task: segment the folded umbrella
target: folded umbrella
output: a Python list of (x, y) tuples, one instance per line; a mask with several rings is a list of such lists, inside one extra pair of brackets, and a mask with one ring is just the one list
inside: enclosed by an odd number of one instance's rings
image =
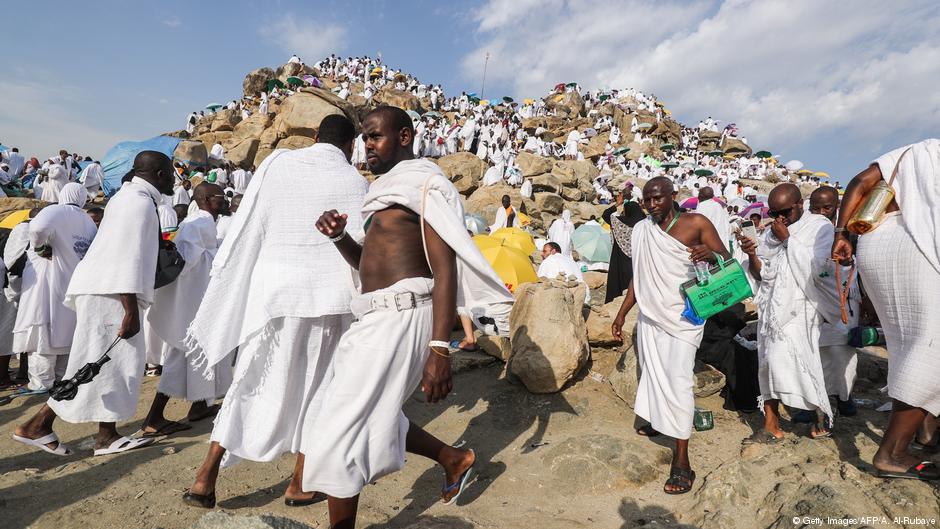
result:
[(110, 360), (108, 354), (121, 338), (117, 336), (104, 353), (97, 361), (89, 363), (80, 368), (71, 379), (56, 381), (49, 393), (51, 398), (55, 400), (72, 400), (76, 397), (79, 386), (90, 383), (100, 371), (102, 366)]

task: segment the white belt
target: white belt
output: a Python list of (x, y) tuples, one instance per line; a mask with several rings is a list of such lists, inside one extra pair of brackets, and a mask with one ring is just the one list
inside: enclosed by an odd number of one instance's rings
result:
[(431, 295), (417, 295), (411, 292), (405, 292), (403, 293), (393, 293), (375, 294), (369, 300), (370, 311), (379, 311), (394, 310), (400, 312), (406, 310), (410, 310), (431, 303)]

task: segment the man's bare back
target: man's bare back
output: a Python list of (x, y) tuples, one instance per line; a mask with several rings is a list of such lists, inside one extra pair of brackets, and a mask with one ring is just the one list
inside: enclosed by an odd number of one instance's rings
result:
[(388, 287), (404, 278), (419, 277), (431, 278), (432, 274), (424, 254), (419, 216), (411, 210), (401, 206), (395, 205), (373, 214), (368, 225), (359, 264), (359, 270), (363, 294)]

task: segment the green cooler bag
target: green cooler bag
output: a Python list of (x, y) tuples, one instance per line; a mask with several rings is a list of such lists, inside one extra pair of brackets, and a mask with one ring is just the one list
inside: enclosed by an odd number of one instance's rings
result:
[(731, 259), (725, 262), (721, 257), (716, 254), (718, 264), (709, 269), (710, 276), (707, 283), (701, 284), (695, 279), (686, 282), (681, 285), (681, 290), (698, 317), (704, 320), (754, 295), (743, 269), (737, 260)]

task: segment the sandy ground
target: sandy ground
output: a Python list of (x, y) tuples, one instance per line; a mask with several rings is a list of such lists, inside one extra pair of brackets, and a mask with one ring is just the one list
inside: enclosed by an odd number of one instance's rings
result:
[[(668, 439), (645, 439), (634, 434), (635, 416), (604, 381), (587, 376), (556, 395), (534, 395), (505, 379), (499, 362), (457, 374), (454, 392), (443, 405), (427, 405), (417, 393), (406, 406), (406, 415), (445, 441), (473, 447), (478, 455), (477, 476), (456, 506), (442, 506), (437, 500), (443, 474), (429, 461), (410, 455), (404, 470), (366, 488), (362, 496), (359, 527), (480, 527), (559, 528), (700, 527), (709, 514), (703, 506), (719, 492), (728, 503), (737, 501), (721, 489), (731, 467), (743, 454), (740, 443), (760, 420), (759, 413), (746, 416), (722, 409), (722, 399), (716, 395), (699, 401), (697, 405), (714, 410), (716, 429), (693, 435), (690, 456), (699, 476), (692, 495), (668, 496), (661, 492), (669, 461)], [(57, 423), (56, 430), (64, 441), (78, 451), (70, 457), (61, 458), (32, 450), (9, 439), (16, 422), (38, 410), (44, 399), (32, 396), (0, 409), (0, 528), (188, 528), (207, 511), (184, 505), (179, 499), (205, 455), (211, 421), (196, 423), (193, 429), (161, 440), (150, 447), (115, 456), (93, 457), (90, 448), (94, 425)], [(328, 527), (325, 502), (308, 508), (286, 508), (281, 497), (293, 466), (293, 457), (286, 456), (267, 464), (245, 462), (221, 473), (218, 486), (219, 509), (240, 514), (272, 513), (296, 519), (315, 527)], [(857, 418), (838, 420), (834, 439), (813, 442), (799, 426), (790, 427), (781, 468), (823, 456), (847, 462), (864, 473), (888, 415), (864, 408)], [(782, 470), (752, 473), (744, 489), (763, 486), (778, 496)], [(136, 420), (123, 426), (123, 433), (135, 431), (155, 392), (157, 378), (146, 378)], [(930, 485), (912, 482), (903, 489), (936, 500), (937, 492)], [(168, 409), (168, 418), (183, 418), (188, 408), (185, 402), (172, 401)], [(816, 487), (832, 478), (804, 471), (800, 479)], [(879, 398), (875, 386), (861, 382), (859, 396)], [(744, 528), (767, 526), (747, 517), (729, 525)], [(758, 464), (774, 453), (755, 456)]]

